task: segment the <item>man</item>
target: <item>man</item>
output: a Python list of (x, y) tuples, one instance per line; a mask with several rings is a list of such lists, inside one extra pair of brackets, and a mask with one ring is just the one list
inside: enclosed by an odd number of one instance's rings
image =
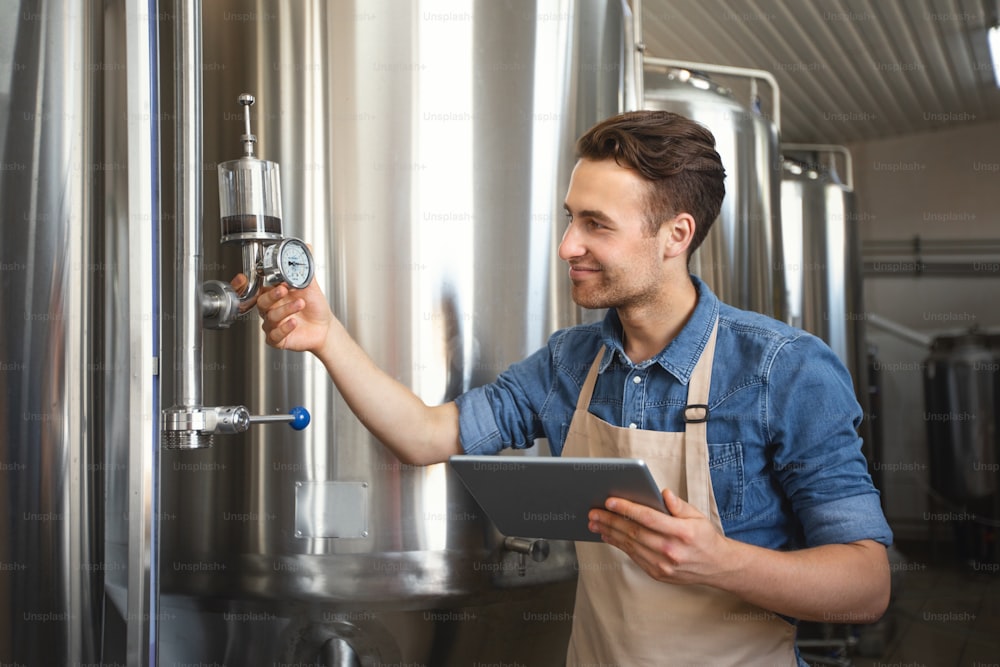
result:
[(320, 359), (348, 404), (371, 432), (405, 462), (429, 465), (460, 453), (492, 453), (546, 436), (554, 454), (645, 458), (662, 489), (669, 515), (615, 497), (589, 515), (589, 526), (604, 541), (577, 544), (580, 572), (568, 664), (662, 665), (667, 664), (797, 664), (792, 619), (858, 623), (877, 620), (889, 602), (889, 569), (885, 548), (892, 540), (861, 452), (856, 429), (861, 416), (847, 371), (821, 340), (765, 317), (721, 304), (705, 284), (688, 273), (688, 261), (718, 215), (724, 193), (724, 171), (710, 132), (695, 122), (669, 112), (633, 112), (606, 120), (583, 136), (565, 203), (568, 223), (558, 254), (568, 263), (574, 301), (587, 308), (609, 308), (605, 321), (555, 332), (546, 347), (502, 373), (496, 381), (440, 406), (429, 406), (375, 366), (335, 318), (317, 284), (296, 292), (282, 285), (262, 294), (257, 301), (269, 345), (312, 352)]

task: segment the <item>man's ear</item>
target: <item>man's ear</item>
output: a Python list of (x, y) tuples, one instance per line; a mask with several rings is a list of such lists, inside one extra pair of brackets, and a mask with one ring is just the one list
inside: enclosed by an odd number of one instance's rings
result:
[(694, 218), (690, 214), (681, 212), (662, 224), (660, 230), (663, 235), (663, 250), (665, 259), (685, 255), (695, 235), (696, 225)]

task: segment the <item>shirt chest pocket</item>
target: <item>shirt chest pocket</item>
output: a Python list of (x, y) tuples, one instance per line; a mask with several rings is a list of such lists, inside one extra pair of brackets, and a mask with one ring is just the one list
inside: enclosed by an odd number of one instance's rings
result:
[(743, 448), (740, 442), (721, 444), (709, 444), (709, 466), (713, 489), (721, 519), (732, 519), (742, 515), (744, 496), (744, 479)]

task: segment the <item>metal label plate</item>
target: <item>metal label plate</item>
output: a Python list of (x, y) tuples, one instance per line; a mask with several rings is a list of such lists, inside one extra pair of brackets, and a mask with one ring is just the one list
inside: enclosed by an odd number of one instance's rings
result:
[(295, 484), (295, 536), (301, 538), (362, 538), (368, 536), (368, 483), (352, 481), (326, 481), (318, 482), (300, 481)]

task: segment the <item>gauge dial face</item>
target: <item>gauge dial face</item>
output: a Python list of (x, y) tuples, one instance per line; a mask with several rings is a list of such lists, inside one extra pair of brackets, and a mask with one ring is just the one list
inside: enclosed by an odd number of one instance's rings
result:
[(311, 253), (305, 243), (301, 240), (292, 238), (283, 240), (277, 248), (278, 264), (285, 283), (296, 289), (301, 289), (307, 287), (313, 278), (313, 261)]

